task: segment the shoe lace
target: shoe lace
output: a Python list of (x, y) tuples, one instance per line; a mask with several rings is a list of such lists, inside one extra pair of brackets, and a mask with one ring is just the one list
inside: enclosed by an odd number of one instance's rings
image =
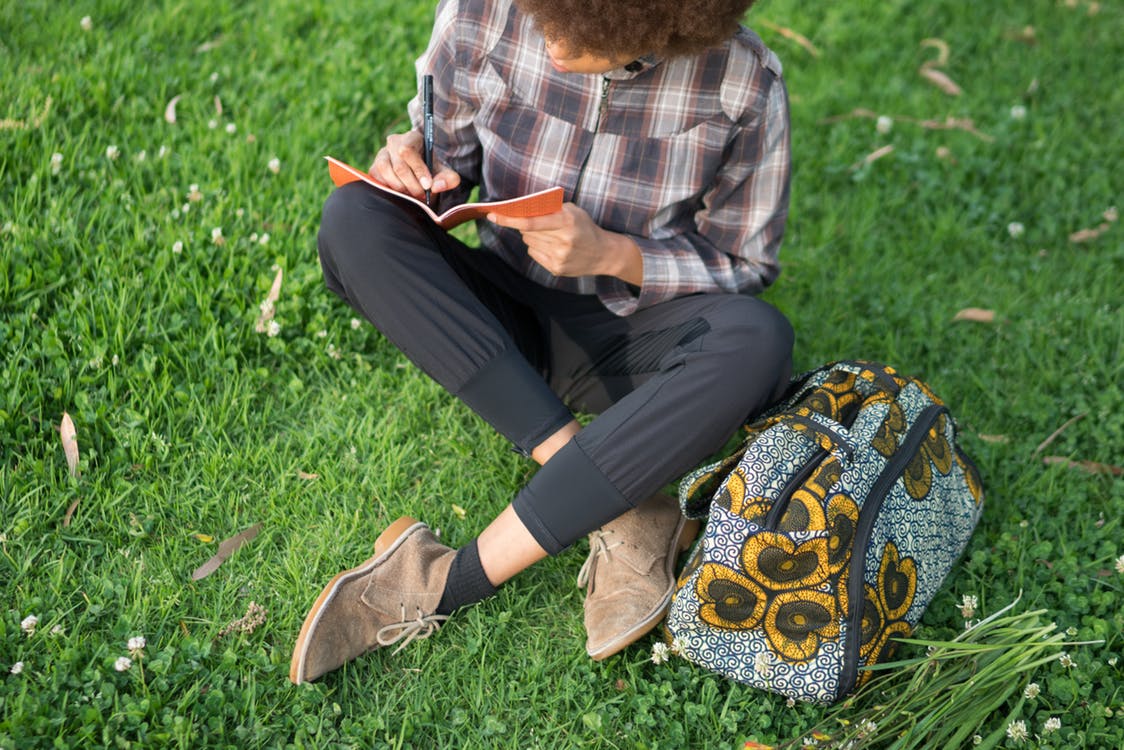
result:
[(404, 604), (402, 610), (402, 621), (384, 626), (376, 634), (376, 639), (380, 646), (389, 646), (401, 642), (392, 654), (396, 654), (415, 640), (427, 638), (438, 630), (442, 622), (449, 619), (448, 615), (433, 614), (423, 615), (421, 609), (415, 609), (416, 613), (413, 619), (408, 618)]
[(607, 560), (610, 559), (610, 550), (623, 544), (622, 540), (608, 542), (606, 538), (615, 532), (609, 531), (596, 530), (589, 535), (590, 547), (590, 553), (579, 571), (577, 578), (577, 587), (586, 588), (595, 576), (599, 558), (603, 557)]

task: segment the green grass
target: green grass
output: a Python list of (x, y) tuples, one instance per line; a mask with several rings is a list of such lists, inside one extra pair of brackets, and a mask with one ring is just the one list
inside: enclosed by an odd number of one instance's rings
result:
[[(291, 646), (306, 609), (330, 575), (366, 557), (376, 532), (400, 513), (417, 514), (455, 545), (470, 540), (534, 470), (484, 424), (411, 367), (398, 352), (322, 287), (315, 251), (319, 208), (330, 187), (322, 154), (366, 164), (386, 133), (399, 129), (433, 8), (429, 2), (319, 0), (46, 3), (0, 0), (0, 464), (0, 748), (92, 746), (738, 748), (748, 739), (775, 742), (805, 736), (825, 712), (740, 686), (678, 661), (660, 666), (648, 662), (650, 640), (596, 665), (584, 656), (580, 593), (573, 585), (582, 550), (549, 559), (397, 657), (377, 653), (316, 684), (295, 688), (286, 681)], [(1020, 606), (1044, 610), (1075, 639), (1105, 641), (1071, 650), (1075, 665), (1039, 668), (1040, 696), (1006, 702), (988, 718), (985, 736), (1024, 719), (1032, 746), (1111, 748), (1124, 746), (1124, 578), (1114, 566), (1124, 552), (1122, 479), (1041, 462), (1043, 454), (1116, 465), (1124, 464), (1124, 226), (1114, 221), (1090, 243), (1069, 242), (1071, 232), (1100, 225), (1121, 196), (1124, 28), (1119, 4), (1030, 0), (891, 2), (764, 0), (749, 15), (807, 35), (820, 57), (760, 24), (762, 35), (783, 59), (792, 100), (795, 181), (783, 276), (766, 297), (789, 314), (798, 333), (798, 368), (845, 356), (879, 359), (927, 379), (951, 406), (986, 481), (989, 505), (967, 552), (924, 618), (919, 636), (944, 640), (963, 629), (959, 597), (976, 594), (986, 614), (1024, 595)], [(257, 522), (263, 532), (202, 582), (189, 578), (223, 540)], [(936, 53), (921, 41), (944, 38), (951, 52), (943, 70), (965, 90), (950, 98), (917, 74)], [(277, 266), (285, 272), (274, 338), (253, 331)], [(82, 454), (80, 479), (69, 478), (57, 429), (64, 410), (73, 417)], [(250, 634), (217, 635), (254, 601), (268, 609), (267, 622)], [(989, 138), (907, 122), (967, 117)], [(147, 637), (145, 655), (127, 672), (113, 669), (134, 634)], [(836, 119), (859, 108), (898, 118), (884, 135), (870, 118)], [(993, 309), (992, 324), (952, 321), (965, 306)], [(1037, 444), (1075, 415), (1083, 415), (1038, 456)], [(887, 144), (894, 152), (857, 169), (866, 155)], [(177, 123), (164, 122), (164, 106), (178, 94)], [(28, 614), (40, 618), (34, 636), (20, 630)], [(1050, 716), (1061, 717), (1061, 730), (1041, 735)], [(1035, 44), (1017, 39), (1029, 24)]]

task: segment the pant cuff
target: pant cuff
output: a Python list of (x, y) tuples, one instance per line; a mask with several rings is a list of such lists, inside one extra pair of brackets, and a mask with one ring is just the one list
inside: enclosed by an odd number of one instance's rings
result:
[(512, 504), (514, 511), (541, 547), (551, 555), (556, 555), (582, 537), (632, 508), (628, 501), (592, 462), (575, 440), (571, 440), (551, 458), (516, 496)]
[(482, 366), (454, 395), (485, 419), (501, 434), (511, 441), (520, 453), (528, 457), (532, 450), (573, 419), (572, 414), (551, 390), (546, 382), (529, 364), (520, 352), (510, 350), (501, 353)]

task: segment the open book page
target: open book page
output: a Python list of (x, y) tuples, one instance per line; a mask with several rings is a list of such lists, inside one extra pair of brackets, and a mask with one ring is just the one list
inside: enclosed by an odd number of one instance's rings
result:
[(437, 225), (447, 230), (465, 222), (485, 217), (489, 213), (515, 217), (531, 217), (550, 214), (561, 210), (563, 202), (563, 191), (561, 187), (555, 187), (527, 195), (507, 200), (491, 202), (468, 203), (457, 206), (438, 215), (423, 201), (418, 200), (411, 196), (394, 190), (378, 181), (368, 173), (357, 169), (329, 156), (324, 156), (329, 164), (330, 177), (338, 187), (356, 181), (362, 181), (399, 198), (412, 202), (426, 212)]

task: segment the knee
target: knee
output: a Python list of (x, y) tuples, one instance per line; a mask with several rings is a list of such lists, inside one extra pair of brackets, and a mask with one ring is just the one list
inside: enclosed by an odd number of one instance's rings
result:
[(756, 298), (745, 296), (731, 296), (716, 321), (712, 320), (713, 337), (709, 335), (710, 347), (718, 353), (716, 367), (718, 382), (714, 387), (730, 396), (737, 394), (746, 399), (745, 407), (751, 412), (761, 408), (783, 392), (791, 375), (794, 331), (786, 316), (774, 307)]

